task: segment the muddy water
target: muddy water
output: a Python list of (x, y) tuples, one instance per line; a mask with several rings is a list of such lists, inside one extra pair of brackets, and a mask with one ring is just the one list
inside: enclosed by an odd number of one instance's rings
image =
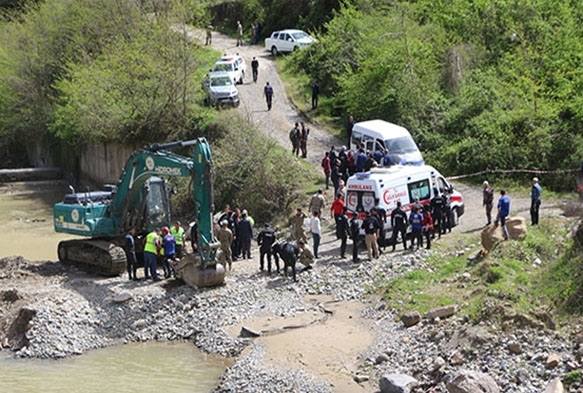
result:
[(57, 260), (57, 245), (60, 240), (71, 238), (70, 235), (55, 233), (53, 229), (52, 214), (52, 208), (55, 203), (61, 201), (67, 191), (66, 187), (58, 183), (12, 183), (0, 189), (0, 227), (3, 233), (0, 250), (0, 257), (20, 255), (30, 260)]
[[(79, 392), (96, 393), (133, 393), (172, 393), (176, 392), (207, 393), (217, 386), (220, 376), (228, 365), (225, 359), (202, 354), (192, 343), (164, 343), (150, 342), (118, 346), (90, 352), (81, 356), (57, 361), (9, 359), (7, 353), (0, 352), (0, 393), (27, 393), (31, 392), (56, 393), (75, 393)], [(30, 260), (57, 260), (57, 244), (61, 240), (75, 236), (54, 233), (52, 219), (52, 206), (61, 200), (67, 191), (66, 185), (56, 183), (28, 184), (0, 185), (0, 226), (3, 232), (0, 242), (0, 257), (15, 255), (20, 255)]]
[(76, 393), (80, 392), (95, 393), (184, 393), (209, 393), (218, 385), (220, 376), (228, 365), (224, 359), (203, 354), (191, 343), (170, 343), (150, 342), (132, 344), (93, 351), (82, 356), (61, 360), (19, 360), (3, 358), (0, 353), (0, 393), (28, 393), (32, 392), (55, 393)]

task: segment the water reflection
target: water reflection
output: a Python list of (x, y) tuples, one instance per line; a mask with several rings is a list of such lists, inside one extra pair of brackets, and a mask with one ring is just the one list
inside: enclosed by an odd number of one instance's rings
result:
[(81, 356), (63, 360), (9, 359), (0, 355), (0, 393), (29, 393), (33, 392), (52, 393), (103, 393), (180, 393), (184, 392), (195, 393), (207, 393), (213, 390), (218, 384), (220, 376), (228, 365), (224, 358), (202, 354), (192, 343), (183, 343), (150, 342), (131, 344), (92, 351)]

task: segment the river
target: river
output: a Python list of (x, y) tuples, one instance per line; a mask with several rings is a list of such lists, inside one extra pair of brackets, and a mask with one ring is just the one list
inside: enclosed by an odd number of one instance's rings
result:
[[(174, 392), (205, 393), (212, 391), (218, 384), (219, 378), (229, 364), (226, 359), (201, 353), (192, 343), (179, 342), (173, 343), (150, 342), (130, 344), (97, 350), (72, 358), (60, 360), (10, 359), (10, 352), (0, 352), (0, 392), (5, 393), (53, 392), (66, 393), (80, 392), (95, 393), (105, 392), (142, 393)], [(67, 186), (57, 182), (0, 184), (0, 225), (4, 230), (0, 250), (0, 257), (20, 255), (29, 260), (57, 260), (57, 243), (72, 236), (53, 232), (52, 206), (62, 199), (67, 190)]]

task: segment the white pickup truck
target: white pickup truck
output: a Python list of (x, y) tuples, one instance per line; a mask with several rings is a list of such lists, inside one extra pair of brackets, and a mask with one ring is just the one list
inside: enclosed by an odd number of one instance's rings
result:
[(288, 29), (286, 30), (276, 31), (272, 33), (270, 37), (265, 39), (265, 48), (275, 56), (279, 53), (292, 52), (300, 48), (308, 46), (317, 41), (304, 31)]

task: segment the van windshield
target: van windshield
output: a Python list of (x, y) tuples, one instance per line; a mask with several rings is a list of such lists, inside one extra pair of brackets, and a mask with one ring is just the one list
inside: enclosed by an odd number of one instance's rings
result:
[(385, 145), (390, 152), (396, 154), (400, 154), (418, 151), (416, 144), (410, 136), (405, 136), (394, 139), (389, 139), (385, 140)]

